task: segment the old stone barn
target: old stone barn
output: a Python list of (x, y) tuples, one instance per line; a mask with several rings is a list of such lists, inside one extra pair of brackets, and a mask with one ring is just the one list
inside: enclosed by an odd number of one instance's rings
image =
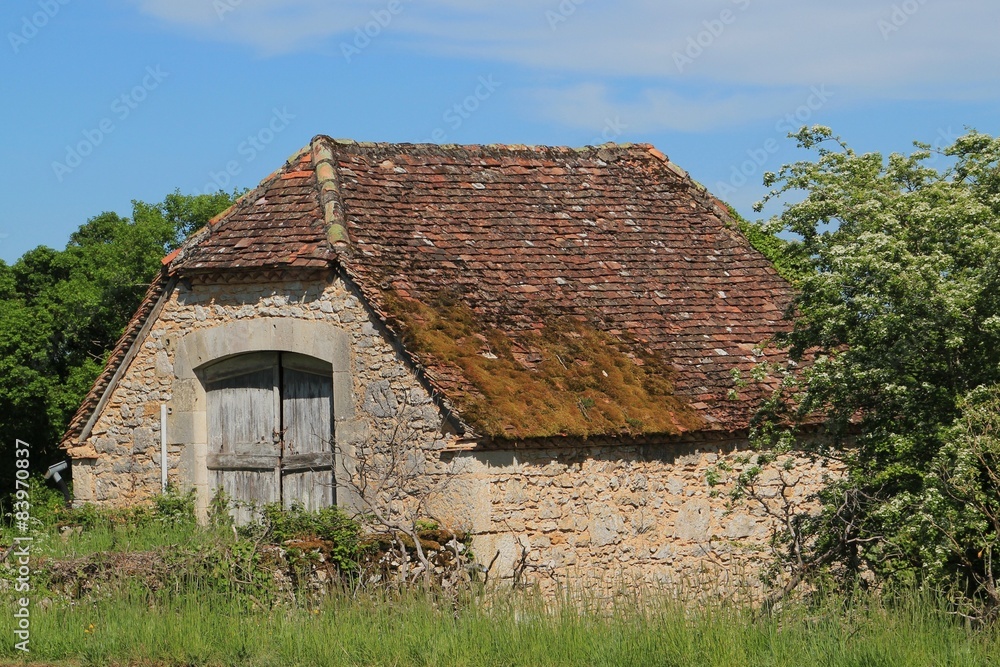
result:
[[(180, 488), (195, 488), (202, 514), (220, 488), (234, 500), (240, 520), (250, 518), (255, 503), (278, 502), (317, 508), (337, 503), (354, 512), (376, 508), (472, 532), (474, 551), (503, 577), (517, 564), (545, 582), (620, 574), (659, 583), (706, 576), (725, 582), (747, 571), (762, 550), (771, 525), (759, 506), (727, 507), (726, 482), (743, 464), (752, 399), (730, 397), (732, 368), (748, 369), (759, 360), (753, 350), (782, 328), (791, 288), (744, 238), (719, 202), (649, 145), (609, 145), (580, 149), (516, 146), (451, 146), (357, 143), (320, 136), (170, 255), (65, 436), (77, 504), (129, 505), (160, 492), (163, 478)], [(823, 471), (815, 468), (784, 496), (799, 499)]]

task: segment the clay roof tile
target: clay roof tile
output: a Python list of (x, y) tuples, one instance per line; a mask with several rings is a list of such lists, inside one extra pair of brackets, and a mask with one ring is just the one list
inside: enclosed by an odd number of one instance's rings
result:
[[(742, 429), (748, 425), (752, 402), (727, 400), (733, 368), (748, 370), (755, 360), (746, 352), (788, 327), (781, 317), (791, 303), (792, 289), (738, 231), (723, 205), (651, 144), (606, 145), (578, 148), (512, 145), (468, 146), (356, 142), (319, 136), (163, 261), (168, 275), (259, 268), (297, 270), (336, 265), (355, 282), (373, 310), (398, 337), (435, 392), (477, 433), (503, 438), (535, 437), (563, 433), (585, 436)], [(70, 442), (92, 410), (151, 305), (150, 293), (67, 435)]]

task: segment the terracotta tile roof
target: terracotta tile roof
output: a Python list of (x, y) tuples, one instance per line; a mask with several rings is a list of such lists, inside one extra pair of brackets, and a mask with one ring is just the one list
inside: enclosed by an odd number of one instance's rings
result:
[(311, 151), (304, 150), (294, 156), (280, 169), (264, 180), (257, 188), (243, 196), (232, 208), (215, 217), (207, 226), (187, 240), (183, 246), (163, 260), (172, 272), (189, 273), (222, 269), (250, 269), (292, 267), (313, 268), (327, 267), (332, 256), (326, 238), (326, 227), (317, 196), (316, 175), (311, 163)]
[[(231, 207), (213, 218), (206, 227), (192, 235), (183, 245), (162, 260), (169, 274), (217, 270), (283, 268), (326, 268), (333, 256), (325, 237), (326, 227), (316, 194), (317, 189), (311, 151), (307, 148), (292, 156), (284, 166), (264, 179), (258, 187), (244, 195)], [(104, 369), (70, 422), (61, 442), (65, 448), (77, 442), (162, 293), (167, 280), (167, 272), (155, 279), (142, 303), (109, 356)]]
[(711, 429), (736, 430), (747, 427), (753, 400), (727, 401), (732, 368), (750, 369), (754, 347), (788, 326), (781, 318), (792, 297), (791, 288), (737, 230), (718, 201), (650, 145), (608, 145), (581, 149), (515, 146), (451, 146), (355, 143), (321, 136), (163, 262), (170, 274), (237, 269), (341, 266), (404, 346), (440, 399), (479, 434), (504, 438), (539, 437), (562, 433), (585, 436), (666, 433)]
[[(786, 326), (781, 317), (791, 298), (791, 288), (737, 230), (717, 201), (650, 145), (608, 146), (578, 150), (563, 148), (496, 146), (371, 145), (326, 141), (336, 158), (338, 188), (350, 243), (343, 260), (387, 317), (398, 320), (385, 292), (431, 304), (444, 290), (470, 308), (486, 326), (506, 332), (537, 331), (558, 318), (581, 318), (610, 336), (650, 350), (673, 369), (676, 388), (707, 420), (705, 427), (743, 428), (749, 417), (748, 406), (726, 400), (733, 367), (750, 368), (753, 348)], [(463, 370), (434, 357), (421, 360), (446, 397), (471, 389)]]

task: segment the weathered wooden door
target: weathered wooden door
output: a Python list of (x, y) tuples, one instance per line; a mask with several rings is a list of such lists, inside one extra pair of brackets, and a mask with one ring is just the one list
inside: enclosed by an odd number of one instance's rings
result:
[(245, 523), (255, 518), (256, 506), (280, 501), (286, 508), (297, 502), (310, 509), (326, 507), (336, 503), (333, 472), (332, 421), (332, 380), (330, 364), (297, 354), (265, 352), (240, 355), (214, 364), (202, 370), (207, 396), (208, 459), (209, 479), (213, 494), (222, 489), (235, 503), (233, 514), (238, 523)]
[(283, 449), (281, 464), (283, 505), (287, 508), (294, 503), (300, 503), (307, 509), (313, 510), (331, 506), (335, 501), (333, 469), (334, 455), (331, 444), (332, 424), (332, 378), (330, 365), (302, 355), (283, 353), (281, 357), (281, 408)]

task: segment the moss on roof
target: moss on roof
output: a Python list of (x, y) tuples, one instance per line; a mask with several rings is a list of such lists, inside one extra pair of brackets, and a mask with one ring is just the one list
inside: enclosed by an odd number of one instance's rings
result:
[[(483, 322), (472, 307), (444, 291), (423, 300), (387, 292), (384, 300), (407, 348), (423, 363), (442, 370), (431, 381), (443, 386), (461, 418), (479, 434), (501, 439), (513, 439), (564, 436), (675, 434), (701, 427), (705, 422), (682, 398), (675, 397), (671, 370), (658, 356), (598, 329), (590, 323), (566, 318), (550, 319), (543, 329), (508, 334)], [(467, 382), (451, 384), (451, 373)]]

